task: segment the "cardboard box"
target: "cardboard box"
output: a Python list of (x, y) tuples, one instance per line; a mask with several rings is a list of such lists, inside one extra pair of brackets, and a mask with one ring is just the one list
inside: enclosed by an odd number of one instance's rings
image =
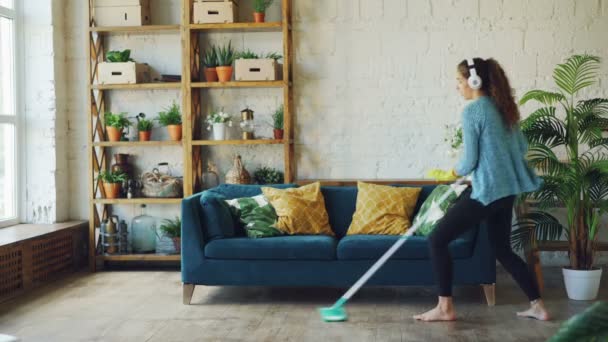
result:
[(108, 6), (119, 3), (115, 0), (105, 0), (101, 2), (103, 6), (96, 5), (93, 10), (93, 16), (96, 26), (137, 26), (148, 25), (151, 23), (150, 4), (149, 0), (129, 0), (118, 6)]
[(223, 23), (233, 23), (238, 21), (238, 5), (233, 1), (215, 1), (211, 2), (207, 1), (204, 2), (200, 1), (194, 2), (193, 13), (193, 23), (196, 24)]
[(151, 74), (150, 67), (146, 64), (130, 62), (118, 63), (103, 62), (98, 64), (98, 80), (99, 84), (127, 84), (146, 83), (151, 82)]
[(237, 59), (235, 62), (235, 81), (274, 81), (280, 79), (280, 64), (273, 59)]

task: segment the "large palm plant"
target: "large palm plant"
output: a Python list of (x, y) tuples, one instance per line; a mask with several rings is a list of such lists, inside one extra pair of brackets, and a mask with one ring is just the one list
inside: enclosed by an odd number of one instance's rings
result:
[[(559, 88), (558, 92), (535, 90), (526, 93), (520, 101), (521, 105), (533, 100), (540, 103), (540, 107), (521, 123), (521, 129), (531, 144), (528, 156), (530, 164), (539, 170), (544, 182), (540, 189), (533, 193), (527, 194), (522, 198), (537, 202), (534, 210), (520, 218), (513, 236), (513, 243), (516, 248), (531, 247), (538, 240), (558, 240), (564, 233), (568, 239), (570, 265), (571, 269), (588, 270), (593, 266), (594, 245), (597, 241), (600, 218), (608, 209), (608, 138), (604, 138), (602, 132), (608, 128), (608, 99), (598, 98), (587, 100), (579, 100), (577, 96), (581, 90), (594, 84), (600, 61), (599, 57), (588, 55), (574, 55), (555, 68), (553, 78)], [(562, 223), (547, 210), (556, 207), (566, 207), (567, 221)]]

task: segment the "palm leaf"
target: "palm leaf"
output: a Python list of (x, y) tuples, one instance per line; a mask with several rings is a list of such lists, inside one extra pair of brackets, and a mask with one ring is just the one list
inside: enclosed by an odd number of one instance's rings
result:
[(596, 170), (585, 175), (585, 180), (588, 186), (588, 192), (590, 200), (594, 202), (599, 202), (605, 199), (608, 199), (608, 174)]
[(551, 92), (540, 90), (533, 90), (526, 93), (519, 102), (520, 105), (523, 105), (529, 101), (532, 100), (538, 101), (544, 105), (551, 106), (565, 99), (564, 95), (560, 93)]
[(566, 93), (572, 95), (576, 93), (580, 90), (593, 84), (596, 79), (596, 72), (599, 68), (600, 57), (588, 55), (584, 55), (576, 55), (572, 56), (564, 63), (557, 66), (553, 73), (553, 77), (557, 85)]
[(522, 216), (514, 225), (514, 227), (518, 227), (512, 231), (511, 242), (514, 249), (521, 250), (526, 246), (530, 246), (534, 240), (539, 241), (556, 240), (560, 238), (562, 234), (567, 231), (561, 224), (558, 219), (548, 213), (541, 211), (533, 211)]
[(604, 341), (608, 340), (608, 303), (604, 302), (596, 302), (583, 312), (569, 319), (568, 321), (564, 322), (556, 334), (547, 341), (551, 342), (589, 341)]
[(608, 138), (601, 138), (597, 139), (594, 139), (588, 142), (588, 144), (590, 148), (603, 147), (608, 149)]
[(526, 118), (521, 121), (520, 126), (522, 130), (526, 130), (530, 129), (533, 124), (537, 121), (546, 118), (555, 118), (556, 109), (553, 105), (548, 107), (542, 107), (538, 109), (532, 113)]
[(536, 168), (540, 171), (544, 173), (553, 174), (557, 174), (564, 171), (567, 167), (567, 165), (561, 162), (555, 154), (552, 149), (542, 144), (533, 143), (530, 146), (528, 154), (528, 161), (530, 165)]
[(554, 116), (546, 115), (534, 117), (532, 120), (526, 122), (522, 130), (527, 139), (531, 143), (535, 143), (547, 145), (548, 147), (552, 148), (557, 146), (566, 144), (566, 128), (564, 122)]

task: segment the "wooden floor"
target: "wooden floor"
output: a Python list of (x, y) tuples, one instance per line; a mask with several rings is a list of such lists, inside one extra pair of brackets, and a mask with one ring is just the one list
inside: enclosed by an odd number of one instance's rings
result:
[[(544, 341), (555, 332), (562, 321), (585, 309), (590, 302), (567, 301), (559, 269), (545, 269), (547, 286), (546, 301), (557, 320), (550, 322), (540, 322), (515, 317), (515, 311), (526, 307), (526, 298), (500, 270), (497, 288), (497, 307), (487, 307), (484, 302), (482, 290), (477, 287), (458, 288), (454, 293), (459, 321), (447, 323), (420, 323), (412, 320), (411, 315), (433, 307), (435, 300), (432, 288), (375, 288), (365, 289), (355, 297), (348, 306), (349, 321), (342, 323), (322, 323), (315, 308), (332, 304), (343, 292), (337, 289), (285, 288), (231, 288), (197, 286), (190, 306), (183, 306), (180, 273), (171, 271), (154, 272), (120, 271), (75, 275), (2, 305), (0, 309), (0, 333), (18, 336), (25, 341), (305, 341)], [(604, 278), (600, 300), (608, 300), (608, 279)]]

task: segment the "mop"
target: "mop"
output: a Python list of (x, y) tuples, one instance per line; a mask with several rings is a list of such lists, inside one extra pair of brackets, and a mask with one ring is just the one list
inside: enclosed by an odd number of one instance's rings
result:
[[(385, 252), (378, 261), (376, 261), (366, 273), (340, 298), (330, 307), (320, 308), (319, 311), (322, 319), (326, 322), (338, 322), (347, 320), (348, 317), (344, 307), (347, 302), (383, 265), (407, 240), (407, 239), (414, 234), (421, 224), (425, 222), (431, 211), (427, 211), (417, 222), (392, 245), (390, 249)], [(439, 204), (444, 202), (452, 192), (448, 191), (440, 197), (437, 203)], [(453, 185), (461, 185), (467, 179), (464, 177), (457, 180)]]

